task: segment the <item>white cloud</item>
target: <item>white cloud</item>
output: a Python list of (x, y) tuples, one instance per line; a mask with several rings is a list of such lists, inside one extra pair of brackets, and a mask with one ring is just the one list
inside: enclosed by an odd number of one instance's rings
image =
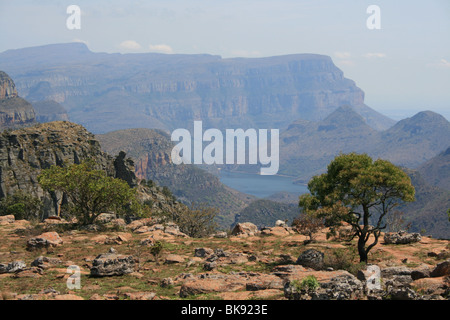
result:
[(367, 53), (362, 56), (369, 59), (374, 58), (385, 58), (388, 56), (384, 53)]
[(430, 63), (429, 63), (425, 66), (430, 67), (444, 69), (450, 68), (450, 62), (448, 60), (444, 59), (440, 59), (438, 62)]
[(337, 58), (342, 59), (347, 59), (351, 57), (351, 54), (348, 52), (335, 52), (334, 54)]
[(133, 40), (125, 40), (127, 41), (123, 41), (120, 45), (119, 44), (120, 48), (131, 51), (135, 51), (141, 49), (141, 45), (135, 41)]
[(441, 67), (450, 68), (450, 62), (445, 59), (441, 59), (438, 65)]
[(173, 49), (168, 45), (164, 44), (159, 44), (155, 45), (149, 45), (149, 47), (150, 51), (155, 52), (170, 54), (173, 53)]

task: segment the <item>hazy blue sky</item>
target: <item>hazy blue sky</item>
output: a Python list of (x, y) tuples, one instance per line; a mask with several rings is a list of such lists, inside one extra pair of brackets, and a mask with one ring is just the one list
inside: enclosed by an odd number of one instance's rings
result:
[[(258, 57), (298, 53), (317, 53), (331, 56), (336, 65), (366, 93), (366, 104), (396, 119), (411, 116), (421, 110), (435, 110), (450, 119), (450, 0), (413, 1), (395, 0), (370, 1), (362, 0), (204, 0), (188, 1), (174, 0), (120, 1), (116, 0), (86, 1), (77, 0), (63, 1), (0, 0), (0, 51), (38, 45), (76, 41), (84, 41), (93, 52), (123, 52), (209, 53), (229, 57)], [(73, 3), (81, 8), (81, 30), (70, 30), (66, 27), (67, 7)], [(381, 10), (381, 29), (370, 30), (365, 23), (370, 15), (366, 11), (369, 5), (378, 5)]]

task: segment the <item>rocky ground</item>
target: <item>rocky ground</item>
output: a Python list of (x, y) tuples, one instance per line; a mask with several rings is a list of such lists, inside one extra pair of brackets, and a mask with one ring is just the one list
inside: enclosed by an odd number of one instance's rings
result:
[[(70, 224), (55, 220), (47, 220), (43, 223), (33, 224), (23, 220), (17, 222), (13, 216), (0, 217), (0, 299), (33, 300), (144, 300), (199, 299), (206, 300), (223, 299), (228, 300), (345, 299), (360, 299), (449, 300), (450, 256), (450, 241), (405, 234), (389, 237), (389, 244), (382, 239), (369, 255), (370, 267), (359, 264), (355, 243), (350, 243), (336, 239), (326, 239), (326, 228), (315, 234), (316, 241), (308, 243), (307, 238), (294, 232), (289, 227), (281, 226), (257, 230), (250, 224), (238, 225), (231, 234), (219, 233), (209, 238), (191, 238), (180, 232), (177, 226), (172, 224), (160, 225), (149, 219), (137, 220), (128, 225), (122, 220), (105, 216), (105, 223), (99, 226), (90, 226), (81, 230), (71, 230)], [(314, 276), (320, 284), (316, 287), (301, 285), (308, 276)], [(380, 272), (381, 278), (377, 283), (371, 281), (373, 267)], [(410, 243), (401, 243), (405, 237), (411, 239)], [(369, 282), (380, 287), (369, 286)]]

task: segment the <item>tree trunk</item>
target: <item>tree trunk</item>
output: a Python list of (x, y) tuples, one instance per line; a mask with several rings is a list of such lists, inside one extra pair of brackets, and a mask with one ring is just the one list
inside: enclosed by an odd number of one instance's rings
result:
[(364, 242), (365, 235), (360, 235), (358, 242), (358, 251), (360, 258), (360, 262), (364, 262), (367, 263), (368, 261), (368, 253), (366, 249), (365, 248), (365, 240)]

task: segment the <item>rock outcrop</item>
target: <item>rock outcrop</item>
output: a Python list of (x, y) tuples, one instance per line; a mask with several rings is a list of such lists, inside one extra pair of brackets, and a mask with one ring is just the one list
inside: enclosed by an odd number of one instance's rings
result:
[(4, 72), (0, 70), (0, 129), (15, 128), (32, 124), (35, 122), (35, 111), (30, 103), (18, 96), (18, 93), (13, 80)]
[(133, 164), (122, 155), (116, 160), (102, 151), (99, 142), (95, 140), (93, 135), (80, 125), (68, 122), (51, 122), (21, 129), (3, 132), (0, 136), (0, 199), (13, 194), (18, 189), (42, 199), (44, 206), (44, 217), (57, 215), (60, 195), (58, 197), (53, 193), (45, 192), (39, 184), (37, 178), (42, 169), (46, 169), (54, 165), (62, 166), (80, 163), (84, 160), (91, 159), (96, 163), (97, 169), (106, 171), (109, 176), (125, 179), (132, 186), (136, 186), (136, 181)]
[(92, 267), (90, 271), (91, 276), (97, 277), (108, 276), (119, 276), (130, 273), (134, 272), (135, 261), (133, 256), (122, 255), (117, 253), (112, 247), (109, 252), (101, 255), (97, 256), (93, 262)]
[(18, 96), (18, 94), (15, 85), (13, 81), (5, 72), (1, 71), (0, 72), (0, 100), (13, 98)]
[(27, 250), (31, 251), (45, 248), (49, 248), (58, 246), (63, 244), (63, 241), (57, 232), (47, 232), (35, 237), (32, 238), (27, 241)]
[(384, 242), (387, 244), (408, 244), (418, 242), (421, 240), (421, 235), (418, 233), (408, 233), (405, 231), (400, 231), (398, 232), (390, 232), (385, 234), (384, 237)]
[(314, 249), (309, 249), (301, 253), (297, 260), (297, 264), (298, 264), (305, 267), (311, 268), (315, 270), (320, 270), (323, 268), (324, 262), (324, 253)]

